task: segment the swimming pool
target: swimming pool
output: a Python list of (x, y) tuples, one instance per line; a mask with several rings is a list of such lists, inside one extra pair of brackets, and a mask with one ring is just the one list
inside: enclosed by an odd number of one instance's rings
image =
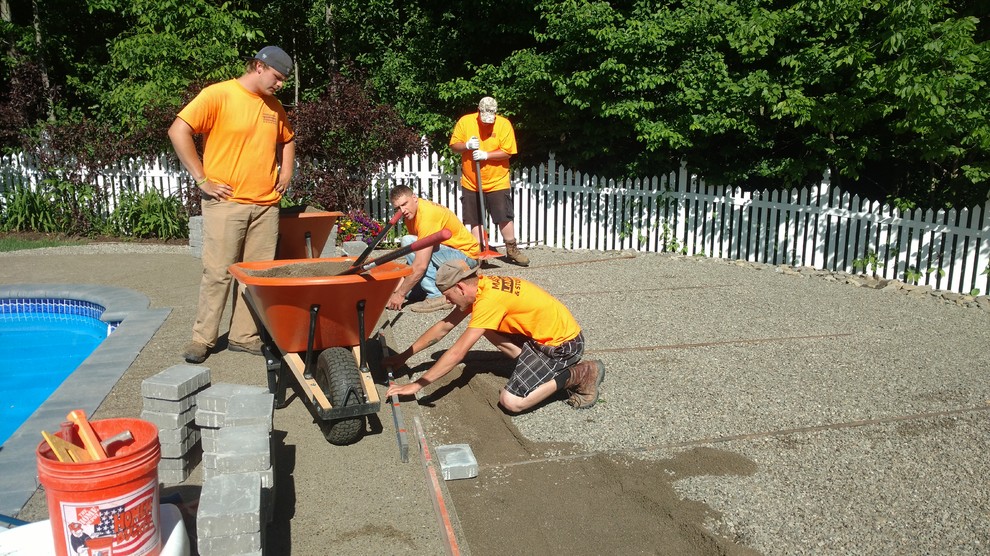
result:
[(0, 351), (6, 354), (0, 361), (0, 444), (4, 443), (13, 433), (100, 344), (120, 323), (106, 323), (98, 319), (106, 308), (84, 300), (49, 298), (0, 299)]
[[(42, 440), (41, 431), (55, 429), (72, 409), (82, 409), (89, 415), (93, 415), (113, 388), (164, 322), (170, 312), (167, 308), (149, 309), (150, 302), (147, 296), (134, 290), (87, 284), (0, 284), (0, 303), (28, 299), (75, 300), (102, 308), (94, 317), (102, 322), (104, 339), (61, 383), (0, 447), (0, 514), (15, 516), (38, 488), (35, 449)], [(2, 361), (11, 353), (2, 353), (0, 357), (0, 370), (7, 364)], [(107, 335), (106, 329), (115, 325), (114, 333)]]

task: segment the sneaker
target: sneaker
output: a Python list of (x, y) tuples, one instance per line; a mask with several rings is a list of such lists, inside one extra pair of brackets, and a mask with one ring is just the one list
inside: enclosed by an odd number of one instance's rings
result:
[(228, 342), (228, 351), (243, 352), (259, 356), (263, 355), (262, 350), (262, 341), (257, 340), (249, 344), (243, 344), (232, 342)]
[(453, 308), (453, 304), (447, 302), (443, 296), (428, 298), (420, 302), (409, 305), (409, 309), (414, 312), (422, 313), (426, 313), (444, 310), (449, 310)]
[(196, 364), (203, 363), (207, 357), (209, 351), (209, 347), (199, 342), (193, 341), (186, 345), (183, 355), (186, 362)]

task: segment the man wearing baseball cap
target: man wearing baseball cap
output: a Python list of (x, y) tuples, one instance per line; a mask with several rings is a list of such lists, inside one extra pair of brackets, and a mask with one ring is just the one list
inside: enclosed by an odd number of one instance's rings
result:
[(462, 260), (450, 260), (441, 265), (436, 276), (436, 286), (455, 307), (450, 314), (427, 330), (405, 351), (385, 359), (383, 366), (399, 367), (415, 354), (439, 342), (470, 314), (470, 319), (466, 329), (450, 348), (417, 380), (407, 384), (390, 386), (386, 395), (411, 395), (444, 376), (458, 364), (481, 337), (485, 337), (503, 353), (517, 361), (506, 387), (501, 390), (499, 401), (505, 410), (515, 413), (528, 410), (562, 389), (569, 393), (567, 403), (576, 409), (586, 409), (594, 406), (599, 396), (599, 386), (604, 379), (605, 371), (602, 361), (580, 361), (584, 348), (584, 338), (579, 325), (566, 307), (543, 289), (529, 281), (513, 277), (479, 275), (477, 267), (471, 267)]
[(529, 258), (519, 250), (514, 228), (514, 211), (511, 193), (510, 170), (510, 157), (518, 153), (513, 126), (508, 119), (497, 114), (498, 107), (495, 98), (487, 96), (479, 100), (478, 111), (464, 115), (456, 122), (449, 144), (453, 151), (460, 154), (462, 159), (461, 175), (462, 219), (478, 240), (482, 240), (484, 216), (481, 212), (478, 190), (480, 169), (480, 184), (486, 210), (498, 226), (506, 247), (505, 259), (520, 266), (529, 266)]
[[(191, 363), (202, 363), (218, 340), (221, 317), (228, 299), (231, 283), (228, 267), (237, 262), (270, 260), (274, 259), (279, 223), (279, 203), (293, 175), (295, 150), (294, 134), (282, 105), (275, 97), (292, 71), (292, 58), (278, 46), (266, 46), (247, 62), (244, 73), (239, 77), (206, 87), (178, 113), (168, 132), (177, 156), (200, 190), (203, 221), (202, 256), (203, 267), (196, 319), (192, 331), (192, 339), (183, 352), (184, 359)], [(260, 355), (262, 343), (257, 326), (243, 296), (234, 295), (228, 335), (228, 349)], [(199, 157), (194, 140), (195, 135), (204, 135), (203, 158)]]

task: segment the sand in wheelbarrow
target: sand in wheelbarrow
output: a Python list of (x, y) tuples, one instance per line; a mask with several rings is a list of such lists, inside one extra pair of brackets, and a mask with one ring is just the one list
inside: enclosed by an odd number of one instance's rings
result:
[(266, 269), (252, 270), (244, 269), (245, 273), (254, 277), (277, 278), (295, 278), (314, 277), (335, 276), (348, 269), (351, 265), (351, 261), (324, 261), (320, 262), (314, 262), (292, 263), (272, 267)]

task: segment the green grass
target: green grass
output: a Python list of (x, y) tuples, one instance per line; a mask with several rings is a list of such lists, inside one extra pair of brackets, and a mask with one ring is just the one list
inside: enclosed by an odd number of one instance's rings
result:
[(6, 252), (20, 250), (71, 245), (79, 245), (85, 242), (77, 240), (39, 239), (26, 239), (13, 236), (2, 236), (0, 239), (0, 252)]

